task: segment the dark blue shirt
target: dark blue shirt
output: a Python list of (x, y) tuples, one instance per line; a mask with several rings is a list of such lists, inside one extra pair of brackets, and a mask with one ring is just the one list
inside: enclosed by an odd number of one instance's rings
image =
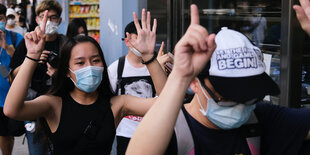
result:
[[(310, 150), (309, 146), (309, 142), (305, 141), (304, 139), (308, 133), (310, 128), (310, 109), (306, 108), (301, 108), (297, 109), (282, 107), (268, 103), (262, 102), (257, 104), (255, 111), (261, 130), (261, 141), (260, 154), (265, 155), (269, 155), (282, 154), (280, 155), (305, 154)], [(195, 146), (195, 154), (227, 155), (242, 154), (244, 155), (251, 154), (247, 143), (245, 134), (243, 133), (241, 129), (225, 130), (216, 130), (210, 129), (201, 124), (188, 114), (184, 108), (183, 110), (191, 130)]]

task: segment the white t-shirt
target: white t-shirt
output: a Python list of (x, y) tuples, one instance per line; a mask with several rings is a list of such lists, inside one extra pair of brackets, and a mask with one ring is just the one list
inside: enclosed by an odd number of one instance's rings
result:
[[(119, 136), (130, 138), (132, 137), (135, 130), (142, 118), (143, 117), (133, 116), (125, 116), (121, 121), (116, 131), (116, 135)], [(139, 97), (152, 97), (153, 92), (152, 88), (149, 84), (142, 81), (138, 81), (133, 84), (124, 86), (126, 90), (125, 94), (128, 94)], [(125, 60), (124, 67), (122, 75), (122, 77), (129, 77), (146, 76), (150, 76), (150, 75), (146, 66), (140, 68), (136, 68), (130, 64), (127, 58)], [(116, 91), (117, 78), (117, 74), (118, 64), (119, 60), (115, 60), (108, 68), (109, 78), (113, 91)], [(117, 94), (121, 94), (120, 90)], [(140, 90), (136, 90), (138, 87)], [(136, 91), (140, 92), (136, 94)], [(144, 93), (142, 95), (141, 92), (142, 92)]]

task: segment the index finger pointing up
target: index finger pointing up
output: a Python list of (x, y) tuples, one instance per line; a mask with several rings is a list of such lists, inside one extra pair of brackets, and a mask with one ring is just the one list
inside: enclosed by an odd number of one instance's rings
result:
[(40, 27), (41, 31), (45, 34), (46, 22), (47, 24), (48, 16), (48, 10), (45, 10), (44, 15), (44, 16), (41, 22), (43, 23), (39, 26), (42, 26)]
[(194, 4), (192, 4), (190, 8), (191, 16), (191, 24), (200, 24), (199, 19), (199, 14), (198, 7)]

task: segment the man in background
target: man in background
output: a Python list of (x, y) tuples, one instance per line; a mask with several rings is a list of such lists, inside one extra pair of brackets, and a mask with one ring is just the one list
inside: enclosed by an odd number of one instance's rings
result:
[[(112, 88), (115, 93), (119, 95), (123, 94), (127, 94), (139, 97), (148, 98), (155, 96), (155, 89), (151, 78), (146, 65), (141, 63), (141, 58), (133, 53), (134, 47), (130, 44), (128, 38), (123, 39), (128, 49), (128, 54), (119, 58), (119, 59), (114, 62), (108, 67), (109, 73), (109, 77)], [(142, 117), (136, 116), (125, 116), (122, 120), (118, 127), (116, 132), (117, 144), (117, 155), (124, 155), (127, 148), (128, 143), (140, 121), (141, 121)], [(126, 32), (131, 34), (131, 39), (137, 39), (137, 31), (135, 27), (134, 22), (130, 22), (125, 28), (125, 35), (126, 37)]]
[(10, 8), (8, 8), (6, 14), (7, 19), (6, 28), (7, 29), (14, 32), (21, 34), (23, 37), (27, 31), (27, 29), (24, 29), (18, 25), (17, 26), (16, 19), (16, 15), (17, 15), (14, 9)]

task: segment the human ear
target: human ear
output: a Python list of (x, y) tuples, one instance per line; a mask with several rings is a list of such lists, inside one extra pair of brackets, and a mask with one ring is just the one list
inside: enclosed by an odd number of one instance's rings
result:
[(197, 82), (199, 82), (198, 78), (196, 78), (190, 83), (190, 87), (194, 93), (197, 93), (199, 88), (199, 83)]
[(127, 47), (130, 47), (130, 43), (129, 45), (128, 40), (127, 38), (124, 38), (124, 41)]
[(38, 15), (35, 19), (37, 24), (40, 25), (40, 20), (38, 19)]

